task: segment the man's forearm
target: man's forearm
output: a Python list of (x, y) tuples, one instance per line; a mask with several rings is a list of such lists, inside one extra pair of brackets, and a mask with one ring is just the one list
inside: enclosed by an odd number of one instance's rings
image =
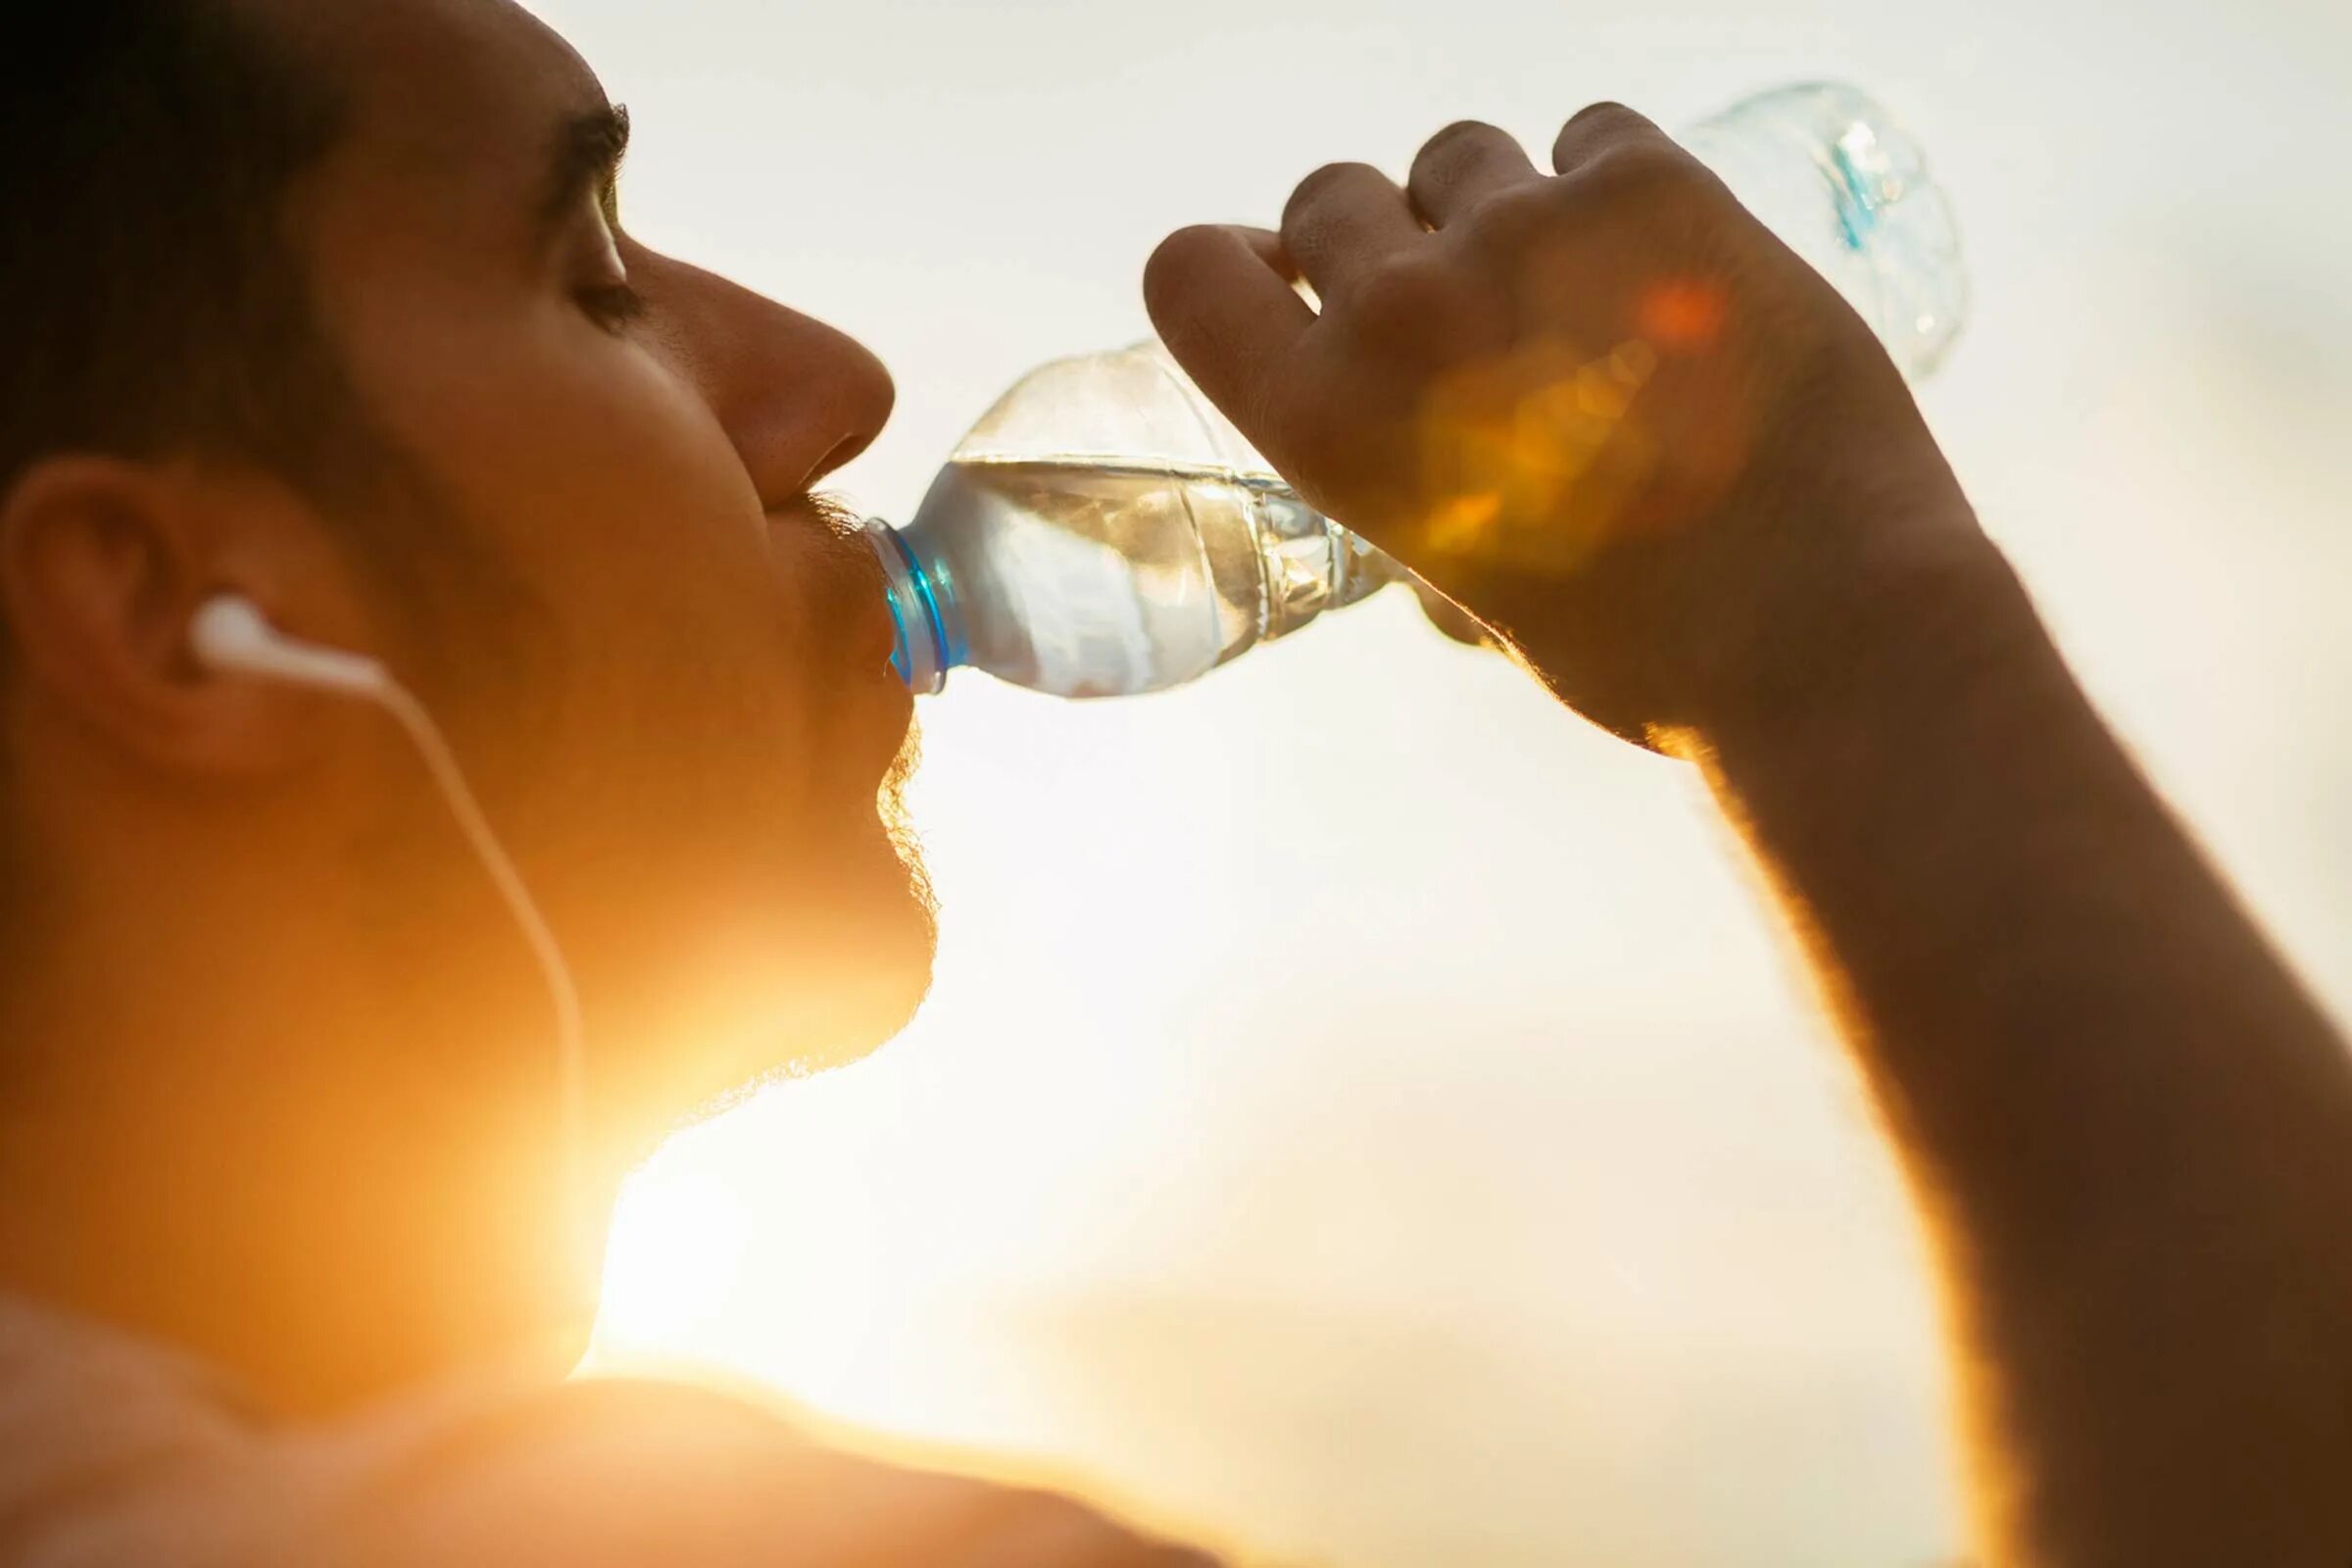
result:
[(2352, 1066), (2341, 1042), (2088, 708), (2006, 567), (1991, 562), (1965, 585), (1893, 606), (1779, 699), (1707, 725), (1698, 753), (1804, 935), (1919, 1193), (1944, 1268), (1989, 1544), (2005, 1563), (2352, 1564)]

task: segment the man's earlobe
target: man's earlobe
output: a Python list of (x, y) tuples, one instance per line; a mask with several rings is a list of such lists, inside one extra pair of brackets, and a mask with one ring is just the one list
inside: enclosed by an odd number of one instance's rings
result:
[(68, 456), (36, 463), (0, 499), (0, 610), (16, 653), (14, 677), (25, 702), (64, 718), (131, 764), (170, 773), (251, 774), (282, 770), (312, 750), (316, 699), (294, 688), (206, 666), (190, 645), (191, 624), (205, 604), (226, 590), (269, 601), (344, 599), (323, 531), (299, 501), (272, 485), (179, 463), (148, 464), (98, 456)]

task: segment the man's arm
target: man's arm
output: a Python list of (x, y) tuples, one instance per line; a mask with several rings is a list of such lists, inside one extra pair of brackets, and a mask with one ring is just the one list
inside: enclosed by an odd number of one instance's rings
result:
[[(1146, 293), (1170, 349), (1311, 502), (1384, 545), (1499, 632), (1563, 699), (1607, 727), (1700, 761), (1798, 924), (1930, 1218), (1956, 1332), (1984, 1539), (1990, 1561), (2046, 1564), (2352, 1564), (2352, 1060), (2088, 708), (1863, 322), (1653, 125), (1608, 105), (1571, 121), (1544, 176), (1500, 131), (1465, 123), (1431, 141), (1402, 190), (1361, 165), (1322, 170), (1294, 195), (1280, 232), (1187, 229), (1154, 256)], [(1319, 315), (1289, 288), (1295, 273), (1315, 285)]]
[(1781, 895), (1874, 1089), (1931, 1226), (1958, 1351), (1975, 1499), (1991, 1561), (2059, 1564), (2352, 1564), (2352, 1070), (2339, 1040), (2090, 710), (2012, 579), (1993, 571), (1945, 600), (1888, 613), (1845, 675), (1778, 710), (1723, 716), (1691, 748)]

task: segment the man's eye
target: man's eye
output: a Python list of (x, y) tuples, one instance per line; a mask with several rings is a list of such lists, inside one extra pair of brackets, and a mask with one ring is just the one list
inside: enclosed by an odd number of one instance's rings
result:
[(616, 334), (643, 317), (647, 308), (643, 297), (630, 285), (624, 282), (615, 284), (600, 284), (575, 290), (575, 299), (585, 314), (600, 326)]

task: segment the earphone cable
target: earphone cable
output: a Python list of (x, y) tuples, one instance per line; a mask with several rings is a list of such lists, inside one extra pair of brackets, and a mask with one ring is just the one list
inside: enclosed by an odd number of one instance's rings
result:
[(461, 828), (523, 935), (544, 977), (553, 1011), (559, 1063), (559, 1091), (568, 1201), (576, 1245), (585, 1245), (587, 1139), (585, 1031), (576, 983), (561, 947), (520, 873), (490, 823), (440, 728), (419, 700), (388, 674), (368, 692), (410, 737)]

